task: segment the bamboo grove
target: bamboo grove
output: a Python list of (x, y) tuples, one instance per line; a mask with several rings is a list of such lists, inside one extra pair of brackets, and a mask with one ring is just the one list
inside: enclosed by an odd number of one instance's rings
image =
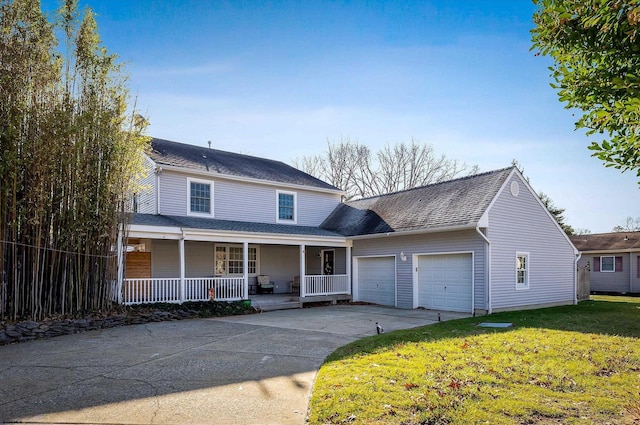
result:
[(76, 0), (64, 0), (56, 16), (49, 19), (42, 11), (38, 0), (0, 0), (0, 318), (11, 320), (22, 318), (40, 319), (47, 316), (100, 310), (109, 307), (113, 282), (116, 278), (118, 233), (123, 227), (129, 202), (142, 168), (140, 153), (146, 148), (147, 138), (141, 136), (145, 121), (131, 111), (125, 77), (115, 57), (101, 46), (94, 17), (90, 10), (79, 14)]

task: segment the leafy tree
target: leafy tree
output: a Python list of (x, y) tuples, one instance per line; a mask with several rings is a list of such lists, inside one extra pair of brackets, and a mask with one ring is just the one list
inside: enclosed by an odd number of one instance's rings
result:
[(640, 231), (640, 217), (635, 218), (628, 216), (625, 223), (622, 225), (618, 225), (613, 228), (611, 232), (629, 232)]
[(551, 71), (560, 100), (566, 103), (566, 108), (583, 110), (583, 114), (577, 122), (575, 127), (586, 129), (588, 135), (605, 134), (602, 142), (592, 142), (589, 149), (609, 167), (614, 167), (623, 171), (634, 170), (640, 175), (640, 0), (533, 0), (538, 7), (533, 17), (535, 25), (532, 31), (533, 46), (540, 54), (550, 56), (554, 61)]
[(549, 196), (543, 192), (539, 192), (538, 195), (541, 201), (545, 206), (558, 223), (563, 230), (567, 235), (574, 235), (574, 229), (569, 225), (565, 223), (565, 219), (564, 215), (565, 209), (557, 207)]
[(101, 47), (94, 16), (89, 9), (80, 18), (76, 0), (63, 1), (54, 23), (48, 21), (37, 0), (0, 0), (0, 317), (30, 317), (36, 319), (55, 313), (63, 314), (105, 308), (109, 302), (115, 273), (115, 250), (118, 232), (126, 218), (124, 212), (135, 187), (136, 176), (141, 170), (141, 151), (147, 146), (147, 139), (142, 136), (143, 127), (127, 106), (128, 94), (116, 57)]
[(327, 141), (327, 149), (323, 154), (307, 157), (294, 161), (294, 166), (306, 172), (330, 183), (346, 192), (345, 199), (362, 198), (413, 188), (455, 178), (465, 172), (472, 174), (478, 171), (478, 166), (471, 167), (436, 153), (432, 145), (419, 143), (413, 139), (410, 144), (404, 143), (388, 145), (376, 152), (375, 157), (369, 148), (361, 143), (342, 138), (337, 142)]

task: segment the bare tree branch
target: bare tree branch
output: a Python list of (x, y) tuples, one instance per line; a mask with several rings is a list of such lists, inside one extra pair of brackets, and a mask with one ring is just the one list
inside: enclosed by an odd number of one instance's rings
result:
[(387, 144), (373, 155), (368, 146), (342, 138), (337, 142), (327, 141), (327, 149), (323, 154), (294, 161), (294, 165), (304, 171), (346, 191), (345, 199), (361, 198), (399, 191), (452, 179), (465, 173), (469, 174), (478, 172), (478, 165), (470, 167), (458, 161), (449, 159), (443, 154), (438, 155), (432, 145), (421, 143), (413, 139), (410, 144), (405, 143)]

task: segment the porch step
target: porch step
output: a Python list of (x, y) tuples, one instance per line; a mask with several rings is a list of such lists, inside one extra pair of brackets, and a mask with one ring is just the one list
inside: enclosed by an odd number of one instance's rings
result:
[(298, 297), (290, 297), (286, 298), (280, 298), (272, 299), (266, 298), (256, 299), (252, 299), (252, 306), (262, 311), (269, 311), (302, 308), (302, 304)]

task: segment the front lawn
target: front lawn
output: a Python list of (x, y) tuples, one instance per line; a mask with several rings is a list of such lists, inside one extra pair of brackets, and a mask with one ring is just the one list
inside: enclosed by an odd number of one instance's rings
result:
[[(331, 355), (319, 371), (310, 404), (309, 423), (314, 424), (571, 424), (640, 424), (640, 298), (595, 297), (578, 305), (499, 314), (453, 321), (365, 338), (341, 348)], [(514, 327), (503, 329), (477, 327), (480, 322), (510, 322)]]

